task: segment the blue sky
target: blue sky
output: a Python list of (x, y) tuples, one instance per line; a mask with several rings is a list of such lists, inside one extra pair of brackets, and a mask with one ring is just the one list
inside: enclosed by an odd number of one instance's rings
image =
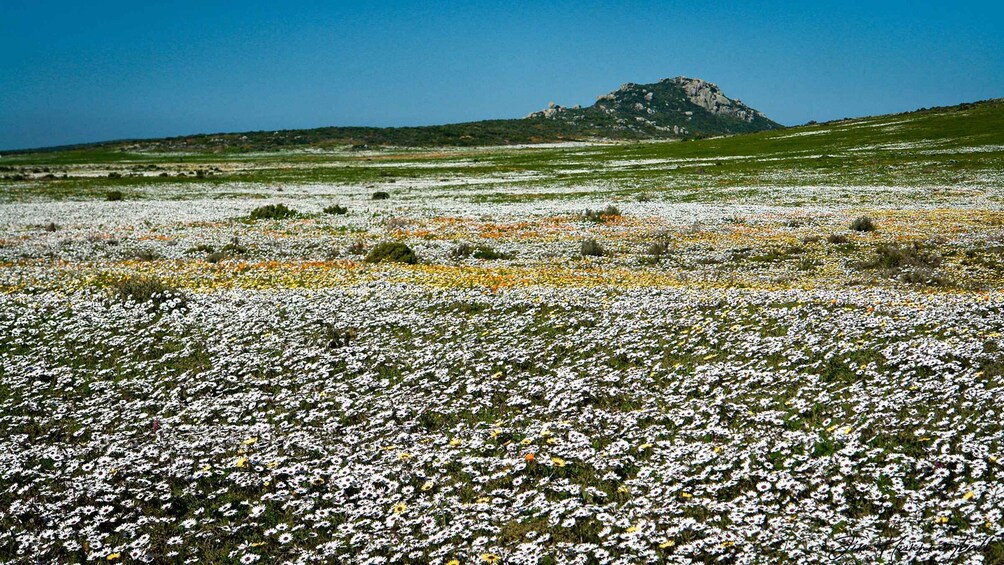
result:
[(32, 147), (120, 138), (337, 125), (416, 125), (523, 116), (553, 101), (563, 105), (585, 104), (625, 82), (648, 82), (679, 75), (701, 77), (784, 124), (891, 112), (1004, 96), (1004, 9), (994, 2), (552, 2), (538, 5), (526, 2), (224, 2), (220, 1), (104, 2), (0, 0), (0, 148)]

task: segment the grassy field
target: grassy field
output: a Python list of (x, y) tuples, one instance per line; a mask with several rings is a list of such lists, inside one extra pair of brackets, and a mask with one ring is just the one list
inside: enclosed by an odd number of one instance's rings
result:
[(806, 562), (1004, 562), (1004, 350), (1004, 101), (990, 102), (687, 142), (568, 143), (548, 146), (369, 150), (338, 148), (243, 154), (143, 153), (97, 149), (0, 157), (0, 560), (19, 562), (355, 561), (371, 563)]

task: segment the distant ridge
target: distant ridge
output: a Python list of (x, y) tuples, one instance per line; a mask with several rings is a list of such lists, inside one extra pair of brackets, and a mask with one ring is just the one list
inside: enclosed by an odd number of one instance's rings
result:
[(783, 127), (737, 99), (730, 99), (714, 84), (697, 78), (677, 77), (642, 85), (629, 83), (612, 92), (598, 97), (595, 104), (587, 108), (567, 108), (555, 105), (521, 119), (504, 119), (418, 127), (327, 127), (307, 129), (234, 133), (201, 134), (157, 139), (112, 141), (69, 145), (42, 149), (7, 151), (13, 153), (83, 149), (99, 147), (132, 151), (165, 152), (242, 152), (305, 148), (395, 146), (408, 147), (500, 145), (605, 139), (680, 139), (776, 129)]

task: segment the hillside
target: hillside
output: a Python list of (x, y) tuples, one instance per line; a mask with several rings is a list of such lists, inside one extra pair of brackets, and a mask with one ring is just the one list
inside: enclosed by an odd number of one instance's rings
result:
[[(552, 106), (521, 119), (504, 119), (429, 126), (380, 128), (376, 127), (328, 127), (309, 129), (231, 133), (203, 134), (148, 140), (126, 140), (41, 149), (47, 151), (88, 148), (111, 148), (126, 151), (151, 152), (244, 152), (299, 148), (363, 147), (385, 146), (408, 147), (507, 145), (517, 144), (604, 139), (679, 139), (775, 129), (781, 126), (739, 101), (726, 97), (717, 86), (700, 79), (678, 77), (644, 85), (629, 83), (615, 91), (598, 97), (596, 103), (588, 108)], [(3, 152), (9, 154), (27, 152), (23, 150)]]

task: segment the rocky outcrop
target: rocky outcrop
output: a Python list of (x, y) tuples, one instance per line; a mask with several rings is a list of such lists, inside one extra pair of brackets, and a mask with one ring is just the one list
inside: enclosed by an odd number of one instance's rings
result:
[(725, 134), (778, 128), (780, 125), (770, 120), (762, 113), (743, 104), (740, 100), (727, 97), (717, 85), (701, 79), (680, 76), (649, 84), (626, 83), (614, 91), (597, 97), (595, 104), (587, 108), (568, 108), (552, 103), (545, 109), (528, 115), (525, 119), (556, 120), (592, 130), (608, 129), (631, 132), (637, 137), (685, 137), (695, 135)]

